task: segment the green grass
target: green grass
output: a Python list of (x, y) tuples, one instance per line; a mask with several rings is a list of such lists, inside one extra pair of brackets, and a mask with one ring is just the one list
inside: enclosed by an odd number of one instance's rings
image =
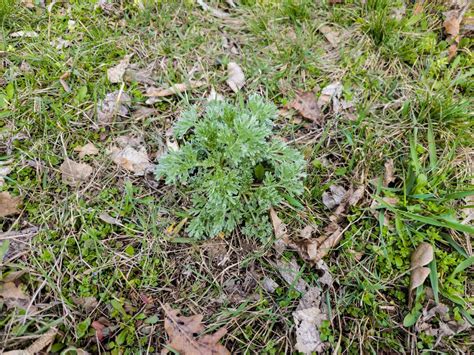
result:
[[(332, 214), (322, 204), (322, 195), (332, 185), (366, 184), (364, 201), (349, 210), (342, 241), (325, 259), (336, 282), (332, 288), (323, 290), (333, 316), (320, 330), (330, 349), (338, 347), (348, 353), (396, 351), (407, 352), (409, 341), (420, 351), (466, 352), (468, 331), (443, 339), (435, 346), (437, 338), (402, 325), (405, 318), (438, 301), (448, 306), (450, 320), (472, 319), (472, 298), (468, 286), (472, 265), (468, 239), (473, 227), (465, 224), (467, 198), (474, 192), (469, 154), (472, 149), (472, 56), (469, 39), (463, 40), (457, 59), (449, 63), (441, 26), (443, 6), (433, 2), (424, 13), (414, 17), (410, 4), (401, 20), (390, 17), (398, 3), (382, 0), (348, 1), (342, 6), (303, 0), (275, 2), (245, 0), (234, 10), (217, 1), (207, 3), (233, 13), (241, 24), (226, 23), (190, 2), (147, 1), (143, 10), (127, 1), (108, 14), (93, 5), (95, 1), (73, 2), (68, 11), (58, 2), (50, 10), (0, 6), (4, 32), (0, 92), (0, 161), (10, 161), (11, 171), (0, 190), (23, 196), (22, 214), (0, 219), (1, 231), (14, 231), (37, 225), (40, 230), (23, 256), (0, 266), (1, 278), (17, 270), (26, 271), (16, 282), (35, 298), (36, 315), (0, 304), (0, 349), (23, 349), (53, 325), (61, 331), (53, 345), (55, 354), (69, 347), (114, 354), (160, 351), (166, 342), (161, 304), (169, 303), (187, 315), (202, 313), (209, 333), (225, 325), (229, 330), (222, 342), (234, 353), (282, 353), (294, 351), (295, 337), (292, 314), (302, 295), (282, 280), (273, 262), (277, 259), (270, 245), (242, 234), (240, 229), (206, 242), (195, 241), (186, 234), (189, 196), (148, 176), (138, 177), (118, 168), (105, 153), (116, 137), (126, 134), (143, 135), (148, 153), (156, 155), (165, 147), (166, 133), (189, 103), (203, 105), (211, 86), (232, 101), (233, 94), (226, 84), (226, 64), (232, 60), (240, 64), (247, 78), (242, 97), (258, 93), (281, 108), (293, 99), (297, 90), (315, 91), (338, 79), (343, 85), (342, 99), (355, 102), (352, 115), (327, 113), (324, 127), (312, 126), (295, 116), (280, 115), (275, 122), (275, 134), (303, 153), (308, 164), (304, 193), (277, 211), (294, 238), (309, 223), (323, 230)], [(135, 53), (131, 61), (142, 67), (153, 65), (157, 87), (192, 80), (206, 80), (209, 86), (164, 99), (155, 105), (156, 114), (140, 120), (124, 116), (108, 127), (98, 125), (94, 109), (107, 93), (121, 89), (107, 80), (106, 71), (129, 53)], [(95, 168), (92, 180), (76, 189), (62, 183), (59, 168), (65, 157), (78, 161), (74, 148), (92, 141), (101, 152), (84, 160)], [(433, 244), (436, 262), (429, 265), (432, 271), (410, 309), (407, 296), (411, 252), (423, 241)], [(333, 49), (318, 30), (322, 24), (329, 24), (345, 36), (339, 48)], [(319, 273), (290, 250), (283, 257), (298, 257), (302, 278), (312, 285), (318, 284)], [(132, 106), (145, 105), (144, 89), (137, 83), (126, 83), (123, 88), (132, 97)], [(99, 320), (108, 324), (109, 334), (102, 344), (96, 341), (91, 323)], [(381, 185), (386, 160), (394, 159), (396, 180), (388, 186)], [(275, 293), (265, 291), (261, 283), (265, 275), (279, 283)], [(37, 31), (38, 38), (12, 38), (7, 34), (19, 31)], [(370, 208), (372, 201), (395, 197), (399, 203)], [(121, 221), (120, 225), (107, 224), (99, 216), (105, 212)], [(71, 41), (69, 48), (57, 49), (51, 42), (59, 38)], [(89, 309), (79, 303), (86, 297), (95, 297), (97, 305)], [(67, 71), (70, 94), (64, 90), (58, 79)], [(442, 320), (437, 316), (431, 322), (436, 329)]]

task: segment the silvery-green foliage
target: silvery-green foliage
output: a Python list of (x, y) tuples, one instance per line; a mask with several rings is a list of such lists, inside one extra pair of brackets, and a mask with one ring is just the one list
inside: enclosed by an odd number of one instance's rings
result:
[(271, 232), (268, 214), (270, 207), (278, 205), (286, 198), (293, 198), (303, 192), (303, 183), (305, 162), (301, 153), (272, 136), (273, 121), (276, 117), (277, 111), (275, 105), (265, 102), (260, 96), (251, 96), (247, 103), (232, 104), (221, 101), (213, 101), (208, 104), (204, 112), (200, 114), (196, 106), (183, 113), (176, 123), (173, 131), (180, 144), (179, 150), (169, 152), (161, 157), (156, 173), (158, 178), (164, 178), (167, 184), (174, 184), (188, 194), (191, 200), (190, 221), (187, 230), (190, 236), (199, 239), (210, 237), (222, 232), (230, 232), (240, 226), (245, 234), (265, 239)]

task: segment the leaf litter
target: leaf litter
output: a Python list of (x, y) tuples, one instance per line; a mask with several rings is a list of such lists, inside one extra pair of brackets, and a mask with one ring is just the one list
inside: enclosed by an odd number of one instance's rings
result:
[(319, 125), (323, 124), (322, 119), (322, 114), (314, 93), (312, 92), (297, 92), (295, 98), (288, 106), (288, 108), (292, 108), (296, 110), (301, 116)]
[(461, 23), (463, 19), (464, 15), (467, 11), (469, 7), (470, 3), (468, 1), (465, 5), (458, 9), (453, 9), (445, 13), (445, 21), (443, 22), (443, 26), (447, 36), (447, 40), (452, 43), (448, 49), (448, 58), (451, 60), (456, 56), (459, 43), (461, 39), (460, 30)]
[(75, 186), (83, 182), (88, 181), (93, 172), (93, 168), (89, 165), (85, 163), (78, 163), (68, 158), (66, 158), (59, 168), (62, 174), (62, 181), (66, 184), (71, 186)]
[(327, 306), (322, 301), (322, 290), (318, 287), (315, 286), (310, 288), (302, 297), (297, 307), (296, 311), (292, 313), (296, 329), (296, 340), (295, 349), (305, 354), (311, 354), (315, 352), (321, 352), (325, 350), (326, 345), (321, 339), (320, 329), (324, 321), (329, 319)]
[(146, 104), (150, 105), (155, 103), (159, 101), (159, 98), (164, 97), (175, 95), (181, 93), (197, 88), (204, 86), (207, 84), (205, 81), (195, 81), (191, 80), (184, 83), (175, 84), (167, 88), (159, 88), (151, 87), (146, 90), (145, 96), (150, 97), (146, 102)]
[(164, 327), (169, 339), (165, 349), (162, 350), (162, 354), (170, 353), (168, 347), (181, 354), (192, 355), (210, 354), (217, 355), (227, 355), (231, 353), (218, 341), (227, 333), (226, 328), (221, 328), (212, 334), (204, 335), (200, 335), (205, 329), (202, 323), (203, 315), (199, 314), (187, 317), (180, 315), (180, 311), (172, 309), (167, 303), (162, 307), (165, 314)]
[(129, 112), (129, 107), (131, 104), (131, 99), (129, 95), (125, 92), (119, 90), (107, 94), (104, 99), (100, 101), (98, 105), (97, 110), (98, 123), (102, 125), (107, 125), (111, 124), (114, 120), (116, 116), (127, 116)]
[(21, 197), (17, 197), (13, 196), (8, 192), (6, 191), (2, 191), (4, 192), (0, 192), (0, 217), (5, 217), (7, 216), (19, 214), (19, 204), (20, 206), (22, 200)]
[[(301, 278), (301, 270), (295, 258), (288, 261), (281, 259), (276, 261), (275, 266), (286, 283), (294, 288), (303, 295), (296, 310), (292, 313), (295, 325), (296, 340), (295, 349), (305, 354), (310, 354), (313, 352), (320, 352), (324, 350), (326, 346), (320, 337), (320, 333), (319, 329), (323, 321), (329, 319), (327, 305), (322, 302), (322, 291), (320, 287), (316, 286), (311, 287), (305, 280)], [(318, 270), (323, 270), (323, 275), (319, 280), (322, 284), (331, 285), (333, 281), (328, 268), (324, 262), (320, 261), (317, 266)], [(269, 292), (273, 292), (278, 285), (272, 279), (264, 278), (264, 288)]]
[(117, 65), (107, 70), (107, 74), (108, 80), (112, 83), (119, 83), (123, 82), (123, 78), (127, 68), (128, 68), (130, 63), (130, 59), (132, 58), (133, 54), (129, 54), (124, 57)]
[(5, 355), (33, 355), (43, 353), (43, 350), (48, 348), (53, 343), (54, 339), (58, 333), (58, 331), (56, 328), (52, 328), (36, 340), (28, 347), (22, 350), (14, 350), (2, 353)]
[(5, 179), (11, 171), (11, 169), (10, 165), (12, 162), (12, 160), (8, 160), (6, 161), (0, 161), (0, 187), (2, 187), (5, 183)]
[(149, 157), (141, 137), (121, 136), (115, 140), (115, 145), (108, 150), (108, 153), (113, 162), (124, 169), (134, 173), (137, 176), (142, 176), (150, 169), (154, 166), (150, 161)]
[(434, 251), (432, 245), (428, 243), (421, 243), (415, 250), (412, 254), (410, 267), (412, 268), (410, 279), (410, 291), (415, 290), (418, 286), (422, 285), (430, 273), (430, 269), (424, 266), (428, 265), (434, 258)]
[[(287, 248), (296, 250), (303, 259), (315, 265), (323, 258), (335, 247), (336, 247), (342, 238), (344, 229), (341, 226), (348, 208), (357, 204), (363, 198), (365, 191), (365, 186), (362, 185), (356, 189), (350, 187), (342, 196), (338, 195), (336, 198), (339, 203), (337, 206), (332, 204), (336, 201), (334, 197), (330, 200), (329, 204), (334, 210), (330, 218), (330, 223), (320, 232), (316, 233), (312, 228), (306, 227), (300, 232), (300, 240), (294, 240), (290, 239), (286, 231), (286, 225), (283, 224), (276, 214), (271, 212), (271, 218), (276, 239), (274, 248), (279, 255)], [(318, 237), (312, 235), (319, 234)]]
[(227, 67), (228, 77), (226, 81), (226, 82), (233, 92), (237, 93), (238, 92), (242, 89), (245, 84), (245, 76), (243, 71), (240, 66), (236, 63), (234, 62), (230, 62)]
[(99, 151), (96, 146), (92, 143), (87, 143), (86, 145), (78, 147), (77, 147), (73, 150), (79, 153), (78, 155), (80, 159), (82, 159), (90, 155), (96, 155), (100, 152)]
[(326, 39), (334, 48), (338, 47), (339, 43), (341, 42), (340, 33), (333, 28), (327, 25), (322, 25), (324, 26), (319, 27), (319, 31), (323, 34)]

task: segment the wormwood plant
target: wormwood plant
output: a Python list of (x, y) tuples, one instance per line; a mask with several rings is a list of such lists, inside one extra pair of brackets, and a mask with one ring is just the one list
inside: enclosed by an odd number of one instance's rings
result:
[(213, 101), (208, 104), (204, 112), (200, 114), (195, 106), (183, 113), (174, 126), (174, 135), (180, 142), (180, 150), (172, 151), (161, 157), (156, 173), (158, 178), (164, 177), (167, 184), (176, 184), (178, 188), (189, 195), (192, 205), (189, 211), (191, 219), (187, 229), (191, 237), (198, 239), (214, 236), (222, 232), (230, 232), (240, 225), (244, 234), (266, 239), (271, 231), (268, 215), (269, 207), (279, 205), (285, 198), (290, 200), (303, 192), (303, 183), (305, 162), (302, 154), (276, 138), (272, 138), (273, 121), (276, 116), (276, 108), (273, 104), (267, 103), (259, 96), (251, 96), (247, 103), (240, 102), (234, 105), (223, 101)]

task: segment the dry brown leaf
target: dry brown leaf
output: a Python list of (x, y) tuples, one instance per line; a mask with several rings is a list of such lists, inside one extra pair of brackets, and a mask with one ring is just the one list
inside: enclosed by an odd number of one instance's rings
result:
[(111, 216), (107, 213), (105, 212), (103, 212), (99, 214), (99, 218), (106, 223), (113, 225), (117, 225), (121, 226), (122, 224), (120, 220)]
[(79, 152), (79, 158), (82, 159), (86, 156), (91, 155), (96, 155), (100, 152), (99, 151), (96, 146), (92, 143), (87, 143), (87, 144), (81, 147), (76, 147), (74, 150), (74, 151)]
[(460, 26), (464, 16), (470, 4), (468, 2), (465, 6), (458, 10), (451, 10), (445, 13), (445, 20), (443, 24), (445, 31), (447, 35), (447, 40), (453, 42), (448, 49), (448, 57), (451, 61), (456, 55), (458, 46), (461, 39), (460, 32)]
[[(37, 227), (32, 227), (17, 231), (11, 231), (0, 233), (0, 240), (9, 241), (8, 249), (4, 256), (4, 260), (8, 260), (11, 261), (17, 257), (23, 254), (24, 251), (29, 248), (30, 244), (30, 240), (40, 231)], [(2, 263), (3, 259), (0, 259), (0, 263)], [(1, 205), (1, 196), (0, 198), (0, 207)]]
[(289, 243), (289, 238), (287, 234), (287, 228), (286, 226), (277, 215), (272, 207), (270, 210), (270, 216), (274, 231), (275, 237), (274, 248), (280, 255), (285, 251), (286, 247)]
[(154, 108), (152, 108), (144, 106), (140, 106), (136, 107), (132, 114), (132, 118), (135, 120), (140, 120), (153, 116), (157, 114), (157, 110)]
[(412, 254), (411, 259), (411, 268), (422, 267), (420, 266), (425, 266), (431, 262), (433, 260), (434, 256), (434, 251), (432, 245), (428, 243), (421, 243), (415, 250)]
[(430, 273), (430, 269), (426, 267), (418, 267), (411, 272), (410, 283), (410, 291), (415, 290), (418, 286), (422, 285)]
[(0, 192), (0, 217), (4, 217), (17, 214), (20, 212), (18, 208), (21, 202), (21, 197), (19, 197), (11, 196), (9, 192), (5, 191), (4, 192)]
[(337, 246), (343, 235), (342, 229), (336, 222), (331, 222), (325, 229), (325, 233), (327, 236), (325, 240), (317, 246), (317, 251), (312, 260), (317, 261), (321, 259), (328, 254), (329, 251), (336, 246)]
[(362, 185), (358, 187), (350, 197), (348, 201), (349, 206), (354, 206), (360, 202), (365, 193), (365, 187), (366, 186)]
[(156, 81), (153, 77), (153, 71), (151, 68), (143, 69), (139, 69), (134, 66), (135, 65), (130, 65), (126, 70), (123, 77), (123, 80), (127, 82), (135, 82), (150, 86), (152, 86), (156, 85)]
[(411, 259), (411, 265), (412, 271), (410, 277), (410, 291), (417, 288), (418, 286), (422, 285), (430, 273), (430, 269), (424, 266), (429, 264), (433, 260), (434, 256), (434, 251), (432, 245), (428, 243), (421, 243), (415, 250), (412, 254)]
[(125, 169), (134, 173), (138, 176), (144, 175), (146, 170), (147, 170), (153, 166), (150, 161), (145, 147), (144, 147), (140, 138), (137, 139), (129, 136), (122, 136), (115, 139), (119, 147), (113, 146), (108, 152), (113, 162)]
[(82, 297), (78, 297), (72, 296), (72, 299), (75, 304), (82, 307), (88, 314), (95, 310), (99, 303), (95, 297), (94, 296)]
[(291, 261), (287, 261), (282, 259), (276, 261), (276, 267), (282, 277), (288, 284), (293, 286), (296, 290), (303, 293), (306, 292), (309, 287), (308, 283), (303, 279), (301, 277), (300, 268), (295, 258), (294, 257)]
[(323, 260), (319, 260), (315, 265), (316, 269), (322, 272), (322, 274), (318, 279), (319, 282), (328, 286), (332, 286), (334, 280), (328, 266)]
[(181, 83), (173, 85), (170, 87), (165, 89), (155, 88), (148, 88), (145, 96), (152, 97), (162, 97), (169, 96), (184, 92), (188, 90), (200, 87), (206, 85), (206, 82), (202, 81), (190, 81), (186, 83)]
[(324, 35), (327, 40), (332, 46), (336, 48), (339, 45), (340, 41), (340, 36), (339, 32), (335, 30), (331, 27), (327, 25), (322, 25), (319, 29), (320, 32)]
[(16, 285), (14, 282), (6, 282), (4, 283), (0, 283), (0, 298), (2, 298), (5, 304), (9, 307), (17, 307), (25, 309), (27, 308), (31, 300), (30, 296), (28, 295), (18, 287)]
[(35, 355), (40, 353), (52, 343), (54, 339), (58, 332), (56, 328), (52, 328), (35, 341), (27, 348), (23, 350), (16, 350), (5, 352), (4, 351), (3, 355)]
[(265, 276), (261, 282), (262, 284), (262, 288), (266, 291), (270, 293), (274, 293), (279, 286), (278, 283), (271, 278)]
[[(323, 88), (317, 103), (320, 108), (322, 108), (332, 103), (332, 108), (335, 113), (339, 113), (343, 107), (343, 106), (340, 100), (342, 93), (343, 87), (342, 82), (336, 81)], [(345, 103), (346, 106), (349, 103)]]
[(201, 87), (206, 85), (206, 82), (202, 81), (188, 81), (190, 82), (175, 84), (168, 88), (162, 89), (164, 88), (159, 88), (151, 87), (147, 89), (145, 96), (151, 97), (145, 103), (149, 105), (156, 103), (160, 100), (157, 98), (175, 95), (189, 90)]
[(77, 185), (89, 179), (94, 169), (90, 165), (83, 163), (78, 163), (66, 158), (60, 167), (60, 170), (62, 174), (62, 180), (65, 184), (73, 186)]
[(321, 327), (323, 321), (329, 319), (327, 308), (322, 301), (322, 293), (320, 287), (312, 287), (304, 294), (299, 303), (295, 312), (292, 313), (295, 325), (296, 340), (295, 349), (304, 354), (311, 354), (315, 352), (321, 353), (325, 348), (325, 343), (321, 340), (319, 328)]
[(99, 124), (106, 125), (111, 124), (116, 116), (126, 116), (129, 111), (129, 105), (131, 104), (131, 100), (130, 96), (126, 93), (120, 90), (110, 93), (108, 93), (104, 99), (98, 104), (97, 111), (98, 120)]
[(112, 83), (122, 83), (124, 74), (130, 63), (130, 60), (133, 55), (134, 54), (129, 54), (124, 57), (117, 65), (107, 70), (107, 74), (108, 80)]
[(299, 112), (300, 115), (305, 118), (312, 121), (317, 124), (322, 124), (322, 116), (320, 108), (313, 92), (301, 92), (296, 95), (294, 100), (287, 107), (292, 108)]
[(456, 10), (451, 10), (446, 13), (446, 18), (443, 24), (445, 31), (448, 36), (449, 39), (452, 39), (457, 38), (455, 37), (459, 35), (461, 20), (462, 22), (462, 18), (459, 18), (459, 12)]
[(245, 85), (245, 76), (242, 70), (238, 64), (234, 62), (230, 62), (227, 67), (228, 74), (228, 78), (226, 82), (231, 89), (236, 93)]
[(390, 183), (394, 182), (395, 181), (394, 168), (394, 163), (393, 159), (388, 159), (385, 163), (384, 165), (385, 171), (384, 177), (383, 184), (384, 187), (388, 187)]
[(337, 246), (343, 235), (343, 229), (340, 225), (343, 220), (348, 208), (358, 203), (363, 196), (365, 188), (362, 184), (356, 191), (351, 187), (346, 191), (345, 189), (343, 195), (336, 198), (339, 204), (333, 213), (330, 218), (331, 222), (324, 229), (322, 233), (319, 237), (313, 237), (314, 229), (312, 226), (306, 226), (300, 233), (300, 240), (296, 241), (292, 241), (286, 233), (286, 228), (276, 214), (271, 209), (270, 214), (276, 238), (274, 248), (280, 254), (288, 247), (297, 251), (301, 258), (317, 266), (319, 261), (328, 254), (330, 250)]
[(342, 186), (336, 185), (331, 185), (329, 189), (330, 190), (329, 192), (325, 191), (322, 195), (322, 201), (326, 208), (331, 209), (332, 209), (337, 206), (339, 206), (347, 192)]
[[(164, 327), (169, 339), (167, 346), (184, 355), (199, 355), (203, 354), (216, 355), (227, 355), (231, 353), (222, 345), (218, 342), (227, 332), (225, 328), (221, 328), (213, 334), (196, 337), (195, 334), (204, 332), (204, 327), (202, 323), (203, 315), (196, 315), (188, 317), (184, 316), (180, 316), (178, 310), (173, 310), (167, 303), (163, 308), (165, 315)], [(166, 348), (162, 350), (162, 354), (166, 354), (170, 351)]]

